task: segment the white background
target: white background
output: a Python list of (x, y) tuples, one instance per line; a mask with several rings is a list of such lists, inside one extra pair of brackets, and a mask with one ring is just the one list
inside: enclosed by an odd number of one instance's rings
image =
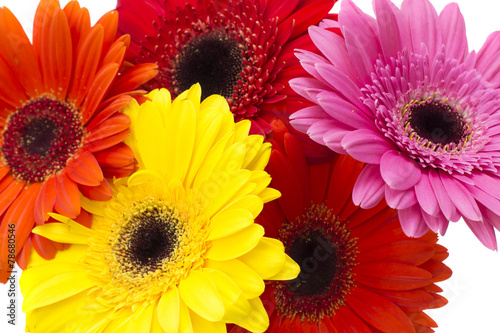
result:
[[(440, 242), (449, 249), (450, 257), (446, 260), (446, 264), (451, 267), (454, 273), (450, 279), (440, 284), (444, 291), (443, 295), (448, 298), (449, 302), (444, 308), (434, 310), (427, 312), (439, 323), (436, 333), (500, 333), (500, 254), (486, 249), (475, 238), (464, 223), (460, 221), (452, 224)], [(499, 8), (495, 1), (487, 0), (457, 0), (466, 22), (470, 49), (479, 50), (489, 33), (500, 29)], [(17, 326), (7, 325), (8, 286), (0, 284), (0, 331), (5, 333), (24, 332), (25, 317), (21, 310), (22, 299), (17, 285), (16, 287), (18, 308), (16, 322)], [(6, 6), (16, 15), (29, 35), (31, 35), (33, 18), (38, 0), (0, 0), (0, 6)], [(116, 0), (80, 0), (80, 6), (89, 8), (93, 23), (107, 11), (113, 9), (116, 5)], [(364, 11), (373, 15), (371, 7), (371, 0), (353, 0)], [(431, 0), (439, 13), (449, 1), (445, 0)], [(337, 12), (340, 7), (338, 2), (333, 9)], [(399, 7), (402, 0), (393, 0)], [(63, 6), (69, 1), (61, 0)]]

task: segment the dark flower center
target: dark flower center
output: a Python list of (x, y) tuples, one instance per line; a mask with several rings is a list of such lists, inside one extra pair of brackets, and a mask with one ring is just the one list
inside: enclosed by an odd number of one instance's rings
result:
[(338, 260), (336, 252), (338, 248), (336, 244), (332, 244), (329, 240), (325, 239), (319, 232), (314, 232), (306, 237), (300, 237), (295, 240), (288, 251), (289, 256), (300, 265), (301, 271), (297, 278), (289, 282), (289, 289), (298, 295), (316, 295), (322, 293), (332, 282), (338, 269)]
[(220, 31), (212, 31), (207, 33), (198, 35), (185, 45), (177, 59), (174, 69), (174, 77), (177, 82), (178, 88), (182, 91), (189, 89), (194, 83), (200, 83), (202, 90), (202, 100), (213, 94), (218, 94), (227, 98), (232, 97), (237, 82), (241, 79), (240, 74), (243, 67), (243, 59), (241, 51), (242, 46), (234, 39), (230, 37), (225, 33)]
[(318, 206), (314, 205), (300, 219), (283, 225), (278, 236), (285, 246), (286, 253), (299, 264), (301, 271), (296, 279), (289, 281), (275, 282), (275, 292), (276, 308), (278, 312), (292, 319), (297, 315), (303, 320), (314, 322), (333, 313), (344, 304), (346, 295), (354, 283), (352, 271), (357, 255), (356, 239), (352, 238), (349, 230), (345, 228), (345, 221), (341, 221), (336, 217), (323, 205)]
[(163, 261), (169, 259), (173, 254), (179, 243), (179, 221), (175, 218), (170, 210), (165, 211), (156, 207), (151, 207), (141, 210), (130, 216), (128, 223), (119, 232), (119, 241), (114, 247), (115, 252), (118, 260), (127, 271), (129, 267), (133, 266), (133, 271), (137, 273), (147, 273), (161, 268)]
[(67, 160), (80, 148), (83, 135), (80, 112), (67, 102), (47, 97), (41, 97), (30, 101), (10, 115), (2, 135), (3, 143), (1, 150), (5, 164), (10, 168), (12, 173), (18, 180), (30, 183), (44, 181), (48, 176), (61, 170), (65, 167)]
[(417, 135), (435, 144), (447, 145), (452, 143), (459, 144), (466, 134), (464, 122), (460, 114), (454, 110), (446, 103), (429, 100), (418, 103), (414, 103), (407, 106), (407, 110), (409, 111), (408, 122)]

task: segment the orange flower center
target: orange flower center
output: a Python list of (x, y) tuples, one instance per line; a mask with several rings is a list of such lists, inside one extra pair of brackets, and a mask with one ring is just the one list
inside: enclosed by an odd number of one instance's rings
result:
[(16, 179), (27, 183), (42, 182), (50, 175), (63, 169), (71, 156), (80, 148), (83, 136), (80, 113), (69, 103), (48, 97), (41, 97), (29, 101), (9, 116), (6, 125), (2, 134), (3, 142), (1, 149), (3, 162), (8, 166)]

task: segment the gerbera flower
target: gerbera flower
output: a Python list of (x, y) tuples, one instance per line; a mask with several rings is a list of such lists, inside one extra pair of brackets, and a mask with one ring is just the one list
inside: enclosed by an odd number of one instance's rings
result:
[(42, 260), (35, 254), (32, 262), (19, 281), (24, 298), (23, 309), (27, 314), (27, 327), (33, 332), (61, 331), (70, 327), (71, 332), (109, 332), (118, 330), (132, 332), (226, 332), (225, 322), (235, 323), (255, 332), (263, 332), (269, 324), (266, 312), (259, 298), (264, 289), (263, 279), (294, 279), (299, 272), (299, 266), (285, 254), (282, 242), (265, 237), (263, 227), (254, 223), (254, 218), (261, 212), (264, 203), (279, 197), (279, 192), (267, 187), (271, 177), (263, 170), (270, 157), (270, 144), (263, 142), (263, 136), (249, 136), (250, 121), (235, 124), (227, 103), (222, 96), (210, 96), (200, 104), (201, 88), (197, 85), (176, 98), (172, 104), (168, 90), (156, 90), (147, 95), (151, 100), (139, 105), (134, 100), (126, 110), (133, 120), (129, 142), (140, 162), (140, 169), (130, 177), (117, 180), (113, 186), (113, 198), (107, 202), (86, 202), (86, 208), (94, 214), (94, 224), (90, 230), (61, 215), (52, 215), (63, 223), (54, 223), (35, 228), (34, 232), (54, 240), (73, 243), (70, 249), (60, 252), (50, 261)]
[[(251, 133), (267, 134), (272, 128), (268, 122), (279, 116), (286, 122), (290, 113), (300, 108), (307, 101), (289, 88), (288, 80), (301, 74), (307, 75), (292, 52), (298, 47), (315, 51), (314, 45), (307, 34), (307, 28), (326, 17), (336, 0), (292, 0), (285, 3), (281, 1), (245, 0), (188, 0), (147, 0), (143, 1), (118, 0), (117, 10), (120, 14), (119, 31), (131, 35), (132, 41), (128, 59), (134, 63), (152, 62), (158, 64), (159, 75), (145, 85), (149, 89), (167, 87), (175, 96), (197, 82), (202, 85), (204, 97), (214, 94), (220, 94), (226, 98), (237, 121), (249, 118), (252, 122)], [(322, 146), (306, 141), (310, 155), (317, 158), (327, 153)]]
[(431, 332), (436, 323), (422, 311), (442, 306), (448, 301), (438, 294), (441, 290), (434, 283), (448, 278), (452, 271), (442, 262), (447, 256), (447, 249), (437, 243), (437, 234), (429, 231), (420, 238), (410, 238), (404, 234), (397, 218), (397, 213), (383, 201), (371, 209), (362, 209), (352, 203), (351, 194), (356, 179), (363, 168), (363, 164), (346, 155), (338, 155), (330, 162), (312, 166), (307, 164), (302, 150), (295, 137), (283, 130), (283, 125), (275, 124), (273, 150), (268, 167), (272, 178), (271, 185), (282, 192), (280, 200), (266, 204), (263, 211), (256, 221), (264, 226), (267, 236), (279, 238), (285, 245), (286, 251), (301, 267), (301, 272), (296, 279), (286, 282), (269, 282), (261, 298), (270, 316), (270, 326), (267, 332)]
[(499, 126), (497, 119), (500, 114), (500, 83), (496, 63), (500, 53), (500, 33), (492, 34), (478, 53), (468, 51), (464, 20), (457, 5), (453, 3), (446, 6), (439, 16), (428, 0), (405, 0), (400, 10), (387, 0), (374, 0), (376, 20), (364, 13), (350, 1), (346, 0), (342, 4), (339, 15), (339, 24), (345, 40), (319, 27), (309, 29), (311, 37), (324, 56), (319, 56), (303, 51), (298, 54), (302, 64), (316, 79), (298, 79), (291, 82), (292, 87), (318, 105), (294, 113), (292, 125), (339, 153), (348, 154), (367, 164), (356, 183), (353, 196), (354, 202), (365, 208), (374, 207), (384, 196), (390, 207), (397, 208), (402, 226), (407, 235), (418, 237), (426, 233), (428, 228), (445, 234), (449, 221), (457, 221), (462, 217), (473, 232), (485, 246), (494, 250), (497, 246), (494, 228), (500, 229), (500, 178), (497, 172), (500, 165)]
[[(132, 151), (122, 142), (129, 133), (129, 118), (118, 111), (130, 101), (130, 92), (156, 74), (154, 63), (122, 68), (125, 50), (129, 44), (128, 35), (115, 39), (118, 18), (116, 11), (108, 12), (91, 28), (88, 11), (73, 0), (62, 10), (57, 0), (41, 0), (36, 11), (32, 44), (14, 15), (6, 8), (0, 8), (0, 210), (0, 281), (5, 282), (14, 263), (14, 258), (23, 269), (32, 244), (44, 258), (53, 257), (55, 248), (50, 242), (30, 234), (34, 224), (43, 225), (48, 218), (48, 212), (54, 211), (73, 218), (80, 214), (80, 194), (95, 200), (110, 199), (110, 189), (104, 177), (119, 177), (130, 174), (133, 169), (134, 157)], [(15, 236), (15, 254), (8, 252), (7, 239), (10, 234)]]

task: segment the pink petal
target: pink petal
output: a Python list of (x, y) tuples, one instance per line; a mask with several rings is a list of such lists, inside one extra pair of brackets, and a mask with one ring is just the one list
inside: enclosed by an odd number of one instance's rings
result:
[(404, 43), (404, 36), (400, 30), (400, 24), (398, 24), (398, 20), (401, 16), (398, 9), (391, 6), (387, 0), (374, 0), (373, 5), (377, 21), (378, 30), (380, 35), (380, 41), (383, 53), (386, 59), (393, 57), (396, 57), (398, 52), (402, 51)]
[(435, 217), (440, 211), (439, 205), (433, 189), (430, 183), (429, 178), (428, 172), (426, 170), (422, 170), (421, 177), (419, 181), (415, 186), (416, 197), (423, 211)]
[(441, 25), (443, 42), (446, 47), (446, 57), (452, 58), (463, 61), (468, 52), (468, 43), (466, 33), (465, 21), (456, 3), (450, 3), (440, 12), (439, 18)]
[(384, 196), (384, 192), (385, 184), (380, 174), (379, 166), (375, 164), (368, 164), (363, 169), (359, 175), (354, 186), (352, 194), (352, 199), (355, 205), (359, 205), (362, 209), (368, 209), (377, 205)]
[(500, 178), (497, 174), (481, 173), (472, 173), (470, 177), (472, 180), (475, 186), (497, 199), (500, 199)]
[(342, 32), (345, 38), (346, 47), (353, 65), (362, 83), (367, 83), (370, 79), (370, 75), (373, 71), (373, 65), (382, 52), (377, 31), (376, 21), (371, 17), (363, 12), (350, 0), (345, 0), (341, 2), (341, 8), (339, 12), (339, 23)]
[(431, 169), (429, 172), (429, 180), (441, 210), (446, 218), (455, 222), (459, 220), (460, 216), (449, 196), (447, 191), (442, 182), (438, 171)]
[(419, 166), (412, 160), (403, 155), (399, 152), (395, 150), (389, 150), (383, 154), (380, 160), (380, 168), (382, 176), (387, 185), (393, 189), (400, 190), (406, 190), (412, 187), (420, 180), (421, 174)]
[(446, 189), (449, 196), (451, 200), (460, 213), (466, 218), (477, 221), (481, 219), (481, 214), (478, 206), (474, 198), (466, 188), (458, 181), (454, 179), (450, 178), (450, 176), (442, 173), (441, 176), (441, 180), (443, 185)]
[(360, 129), (351, 132), (345, 135), (341, 143), (343, 148), (347, 151), (349, 155), (362, 162), (374, 164), (379, 164), (383, 155), (389, 151), (392, 151), (395, 147), (379, 134), (370, 130), (364, 129)]
[(292, 89), (305, 98), (318, 105), (317, 96), (318, 94), (325, 91), (330, 89), (318, 80), (313, 78), (295, 78), (291, 80), (290, 79), (289, 83)]
[(481, 242), (485, 246), (489, 249), (493, 250), (497, 250), (497, 242), (495, 233), (494, 229), (492, 225), (486, 222), (480, 221), (475, 221), (465, 218), (463, 219), (474, 234)]
[(495, 88), (499, 86), (499, 83), (491, 81), (500, 73), (499, 69), (500, 63), (500, 31), (495, 31), (489, 35), (486, 41), (483, 46), (479, 51), (476, 58), (476, 63), (475, 67), (483, 76), (483, 78), (495, 84)]
[(404, 232), (407, 236), (417, 238), (423, 236), (429, 229), (423, 218), (421, 208), (417, 205), (404, 209), (398, 210), (398, 215), (402, 228)]
[(424, 219), (426, 223), (431, 230), (435, 232), (439, 232), (442, 236), (443, 235), (445, 234), (449, 224), (449, 222), (441, 212), (440, 211), (438, 215), (434, 216), (428, 214), (424, 211), (422, 210), (421, 212)]
[(307, 133), (308, 129), (315, 123), (318, 121), (331, 118), (329, 116), (320, 106), (314, 105), (315, 106), (308, 107), (300, 110), (294, 113), (290, 116), (291, 123), (294, 128), (303, 133)]
[[(348, 154), (346, 150), (342, 146), (341, 142), (345, 136), (353, 131), (350, 127), (344, 124), (336, 122), (338, 124), (324, 135), (323, 141), (326, 145), (329, 148), (333, 151), (340, 154)], [(337, 122), (334, 119), (333, 121)], [(311, 137), (312, 139), (312, 132)]]
[(344, 38), (335, 33), (319, 27), (311, 26), (308, 31), (311, 38), (314, 43), (322, 53), (333, 65), (344, 73), (353, 80), (357, 80), (357, 75), (355, 70), (353, 67), (347, 51)]
[(324, 120), (319, 120), (312, 124), (307, 132), (311, 139), (321, 144), (326, 145), (324, 141), (324, 136), (330, 131), (337, 131), (337, 125), (344, 125), (332, 119), (322, 119)]
[(417, 199), (415, 193), (415, 191), (411, 188), (408, 190), (401, 191), (392, 189), (387, 185), (385, 188), (385, 198), (388, 205), (392, 208), (399, 209), (403, 209), (408, 208), (416, 204), (417, 204)]
[(427, 0), (405, 0), (402, 5), (402, 11), (406, 16), (410, 27), (411, 39), (414, 52), (420, 52), (422, 44), (426, 44), (430, 59), (434, 59), (435, 55), (440, 51), (443, 43), (442, 40), (442, 36), (441, 27), (437, 13), (432, 4)]
[(494, 197), (490, 194), (475, 186), (467, 185), (469, 184), (464, 184), (474, 198), (480, 203), (495, 213), (495, 214), (500, 215), (500, 200)]
[(481, 204), (479, 202), (479, 207), (481, 211), (481, 213), (485, 222), (490, 224), (496, 229), (500, 231), (500, 216), (496, 214), (492, 211)]
[(333, 118), (355, 128), (366, 128), (370, 129), (375, 128), (374, 121), (368, 117), (361, 111), (357, 109), (354, 105), (335, 92), (330, 91), (326, 92), (323, 92), (317, 95), (317, 100), (319, 105)]

